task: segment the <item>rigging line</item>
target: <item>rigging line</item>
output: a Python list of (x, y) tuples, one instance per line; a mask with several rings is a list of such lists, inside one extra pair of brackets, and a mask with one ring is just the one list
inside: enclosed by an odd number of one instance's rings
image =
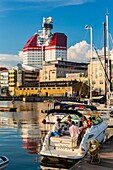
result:
[(95, 46), (94, 45), (94, 49), (97, 55), (102, 67), (105, 74), (105, 76), (107, 80), (109, 83), (110, 85), (110, 80), (106, 72), (102, 62), (99, 55)]
[(84, 41), (86, 38), (88, 33), (88, 29), (86, 32), (85, 30)]
[(113, 39), (111, 33), (109, 31), (109, 39), (111, 40), (112, 44), (112, 49), (113, 47)]
[(101, 48), (103, 41), (103, 37), (102, 39), (103, 35), (103, 30), (101, 26), (99, 30), (96, 34), (96, 37), (95, 44), (98, 44), (98, 48)]

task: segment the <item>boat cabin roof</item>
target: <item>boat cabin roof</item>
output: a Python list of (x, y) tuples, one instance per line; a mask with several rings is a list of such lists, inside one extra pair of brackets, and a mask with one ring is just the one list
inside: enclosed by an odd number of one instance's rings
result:
[(58, 108), (59, 107), (63, 109), (71, 109), (69, 108), (76, 109), (90, 109), (92, 111), (96, 111), (97, 109), (97, 107), (92, 105), (88, 105), (81, 103), (71, 104), (73, 103), (69, 104), (71, 103), (64, 103), (56, 102), (54, 105), (55, 109), (57, 107)]
[(79, 115), (77, 116), (82, 117), (84, 115), (76, 110), (69, 110), (65, 109), (67, 110), (61, 109), (52, 109), (48, 111), (47, 116), (52, 113), (56, 113), (54, 112), (61, 114), (61, 113), (66, 114), (70, 114), (68, 115), (74, 114)]

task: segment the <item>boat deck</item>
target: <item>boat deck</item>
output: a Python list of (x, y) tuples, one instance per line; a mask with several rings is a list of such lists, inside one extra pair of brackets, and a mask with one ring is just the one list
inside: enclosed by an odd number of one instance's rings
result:
[(113, 170), (113, 136), (112, 136), (101, 146), (100, 151), (100, 163), (91, 164), (90, 161), (90, 157), (88, 156), (83, 159), (76, 164), (76, 165), (69, 169), (72, 170), (95, 170), (93, 169), (100, 170)]

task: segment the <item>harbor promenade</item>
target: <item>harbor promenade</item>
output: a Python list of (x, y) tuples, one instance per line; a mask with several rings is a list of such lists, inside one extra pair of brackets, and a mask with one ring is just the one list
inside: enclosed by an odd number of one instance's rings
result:
[(74, 169), (79, 170), (113, 170), (113, 136), (111, 136), (102, 146), (101, 144), (100, 151), (100, 161), (99, 163), (91, 164), (90, 161), (90, 155), (88, 155), (83, 159), (76, 164), (76, 165), (69, 169), (72, 170), (76, 170)]

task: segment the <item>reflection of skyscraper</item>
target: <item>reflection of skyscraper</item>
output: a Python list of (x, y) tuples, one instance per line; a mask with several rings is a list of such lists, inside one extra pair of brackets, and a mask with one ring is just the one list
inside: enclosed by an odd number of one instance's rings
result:
[(21, 55), (23, 58), (23, 64), (28, 65), (38, 66), (42, 66), (43, 65), (43, 61), (53, 61), (58, 59), (67, 60), (67, 36), (63, 33), (52, 33), (51, 31), (53, 28), (53, 23), (52, 25), (53, 20), (52, 17), (48, 17), (50, 18), (43, 18), (42, 29), (40, 34), (37, 33), (35, 34), (28, 40), (23, 49), (23, 51), (21, 54)]
[(22, 135), (21, 136), (23, 140), (23, 143), (22, 148), (27, 149), (29, 154), (37, 154), (38, 152), (38, 150), (40, 146), (40, 131), (38, 127), (34, 125), (30, 124), (30, 121), (29, 124), (28, 124), (21, 126)]

